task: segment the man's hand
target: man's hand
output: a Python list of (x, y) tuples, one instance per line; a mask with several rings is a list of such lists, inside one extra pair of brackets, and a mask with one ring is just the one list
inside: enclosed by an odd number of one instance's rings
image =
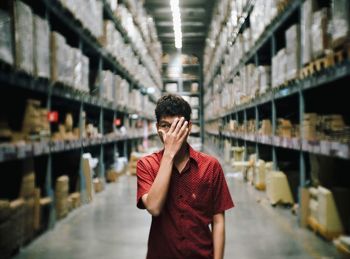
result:
[(164, 132), (166, 131), (160, 129), (159, 131), (163, 139), (164, 145), (164, 152), (165, 154), (170, 156), (170, 157), (174, 158), (180, 149), (183, 144), (183, 143), (187, 136), (188, 130), (188, 122), (186, 122), (183, 116), (182, 118), (176, 118), (173, 122), (168, 132)]

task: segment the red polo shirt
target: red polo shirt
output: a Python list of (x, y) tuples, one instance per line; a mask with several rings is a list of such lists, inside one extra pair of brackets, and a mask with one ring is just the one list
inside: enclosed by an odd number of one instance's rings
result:
[[(212, 233), (209, 227), (213, 219), (213, 215), (223, 212), (228, 209), (232, 208), (234, 205), (229, 192), (222, 168), (216, 159), (203, 153), (195, 151), (189, 145), (190, 158), (181, 175), (174, 165), (170, 184), (165, 204), (161, 213), (158, 217), (152, 217), (152, 221), (148, 243), (147, 259), (186, 259), (213, 258), (213, 248)], [(139, 160), (137, 166), (137, 207), (141, 209), (145, 209), (144, 205), (141, 198), (144, 194), (148, 193), (155, 179), (159, 169), (163, 153), (163, 150), (157, 153), (154, 153)]]

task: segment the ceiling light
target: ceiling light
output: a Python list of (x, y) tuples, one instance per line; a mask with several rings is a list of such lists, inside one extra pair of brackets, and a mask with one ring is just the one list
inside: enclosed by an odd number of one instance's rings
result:
[(181, 49), (182, 47), (182, 40), (181, 21), (181, 17), (179, 5), (179, 0), (170, 0), (171, 9), (172, 13), (173, 21), (173, 26), (175, 38), (175, 46), (177, 49)]

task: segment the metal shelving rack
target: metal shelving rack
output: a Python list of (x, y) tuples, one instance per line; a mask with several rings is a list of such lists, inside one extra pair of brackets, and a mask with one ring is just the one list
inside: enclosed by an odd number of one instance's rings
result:
[[(347, 80), (350, 76), (350, 59), (345, 59), (344, 61), (333, 66), (322, 70), (307, 77), (302, 79), (298, 78), (279, 88), (273, 89), (247, 103), (239, 105), (219, 115), (205, 119), (205, 123), (216, 123), (219, 125), (227, 125), (231, 119), (242, 122), (246, 122), (248, 118), (256, 121), (256, 129), (258, 129), (259, 121), (262, 112), (268, 111), (266, 118), (270, 119), (272, 123), (272, 136), (263, 136), (256, 134), (235, 133), (222, 130), (219, 126), (219, 130), (206, 129), (205, 133), (208, 145), (215, 146), (218, 153), (223, 153), (223, 144), (225, 140), (229, 140), (233, 145), (247, 146), (251, 146), (251, 153), (256, 153), (259, 158), (261, 147), (270, 149), (270, 157), (274, 165), (274, 169), (279, 169), (279, 152), (297, 152), (299, 159), (298, 163), (299, 179), (299, 187), (306, 187), (308, 179), (307, 156), (310, 154), (315, 154), (330, 157), (337, 159), (350, 161), (350, 147), (349, 143), (343, 143), (336, 141), (327, 140), (309, 141), (302, 138), (285, 138), (276, 136), (277, 120), (281, 102), (295, 107), (295, 114), (298, 119), (299, 125), (302, 125), (303, 119), (307, 106), (306, 96), (322, 88), (326, 88), (330, 92), (333, 84), (337, 84), (345, 85)], [(249, 63), (254, 63), (257, 67), (259, 64), (259, 53), (263, 47), (269, 45), (271, 58), (277, 53), (276, 44), (276, 38), (284, 28), (293, 24), (297, 19), (300, 24), (302, 0), (296, 0), (290, 1), (286, 8), (278, 15), (266, 29), (248, 53), (244, 56), (236, 67), (232, 68), (229, 80), (231, 80), (240, 70), (244, 66)], [(214, 74), (210, 76), (209, 84), (206, 87), (206, 91), (213, 93), (213, 78), (220, 73), (220, 64), (214, 70)], [(211, 100), (210, 98), (208, 102), (204, 104), (204, 111)], [(293, 98), (297, 101), (293, 104), (289, 98)], [(221, 85), (217, 91), (220, 92), (223, 86)], [(300, 136), (302, 136), (302, 131), (300, 128)], [(350, 119), (346, 116), (346, 120)]]
[[(4, 91), (10, 89), (27, 92), (30, 96), (40, 95), (46, 102), (45, 108), (50, 112), (54, 105), (66, 106), (68, 104), (79, 113), (78, 128), (83, 129), (83, 123), (82, 112), (89, 110), (93, 115), (102, 138), (82, 138), (74, 140), (65, 140), (59, 141), (45, 140), (29, 143), (4, 143), (0, 145), (0, 163), (14, 163), (27, 159), (45, 158), (46, 162), (45, 182), (44, 186), (40, 186), (43, 195), (47, 196), (54, 200), (54, 187), (53, 163), (57, 154), (63, 154), (67, 152), (74, 152), (80, 157), (79, 170), (75, 173), (80, 177), (79, 191), (82, 195), (83, 203), (87, 201), (84, 176), (82, 166), (82, 154), (91, 149), (95, 150), (95, 157), (99, 158), (98, 177), (105, 181), (104, 176), (106, 166), (106, 152), (112, 150), (113, 156), (118, 151), (120, 155), (128, 157), (131, 152), (140, 144), (145, 137), (151, 137), (153, 133), (145, 136), (144, 129), (128, 131), (126, 135), (109, 135), (104, 122), (108, 120), (112, 128), (117, 129), (113, 121), (118, 117), (124, 126), (133, 128), (133, 119), (128, 115), (135, 114), (148, 123), (154, 120), (151, 116), (115, 104), (100, 97), (102, 92), (102, 82), (97, 82), (99, 89), (98, 93), (91, 94), (81, 92), (61, 83), (54, 82), (49, 79), (36, 77), (28, 73), (16, 70), (15, 68), (4, 63), (0, 62), (0, 89)], [(140, 90), (143, 94), (147, 93), (144, 86), (133, 78), (120, 63), (105, 50), (94, 36), (87, 30), (81, 24), (58, 0), (42, 0), (37, 2), (27, 2), (34, 9), (38, 7), (45, 12), (44, 16), (48, 21), (51, 29), (54, 24), (58, 31), (66, 38), (76, 42), (80, 50), (91, 60), (97, 63), (97, 73), (101, 75), (102, 69), (107, 69), (121, 76), (129, 82), (132, 88)], [(55, 226), (55, 208), (52, 203), (50, 207), (49, 226)], [(104, 0), (104, 15), (108, 14), (111, 19), (116, 20), (109, 11), (107, 4)], [(128, 40), (126, 32), (122, 29), (121, 34)], [(155, 96), (149, 95), (150, 101), (155, 102)], [(120, 30), (120, 26), (116, 21), (116, 25)], [(60, 99), (60, 104), (55, 103)]]

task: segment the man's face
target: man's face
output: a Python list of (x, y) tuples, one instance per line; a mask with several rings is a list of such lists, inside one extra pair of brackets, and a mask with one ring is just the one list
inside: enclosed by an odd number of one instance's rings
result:
[[(157, 128), (158, 134), (162, 142), (164, 143), (162, 132), (162, 131), (166, 133), (168, 132), (172, 124), (176, 118), (180, 119), (182, 117), (180, 116), (163, 116), (165, 117), (161, 117), (159, 122), (157, 124)], [(189, 130), (187, 135), (186, 138), (187, 140), (188, 134), (189, 136), (191, 130), (192, 124), (191, 122), (188, 122), (188, 126)]]

